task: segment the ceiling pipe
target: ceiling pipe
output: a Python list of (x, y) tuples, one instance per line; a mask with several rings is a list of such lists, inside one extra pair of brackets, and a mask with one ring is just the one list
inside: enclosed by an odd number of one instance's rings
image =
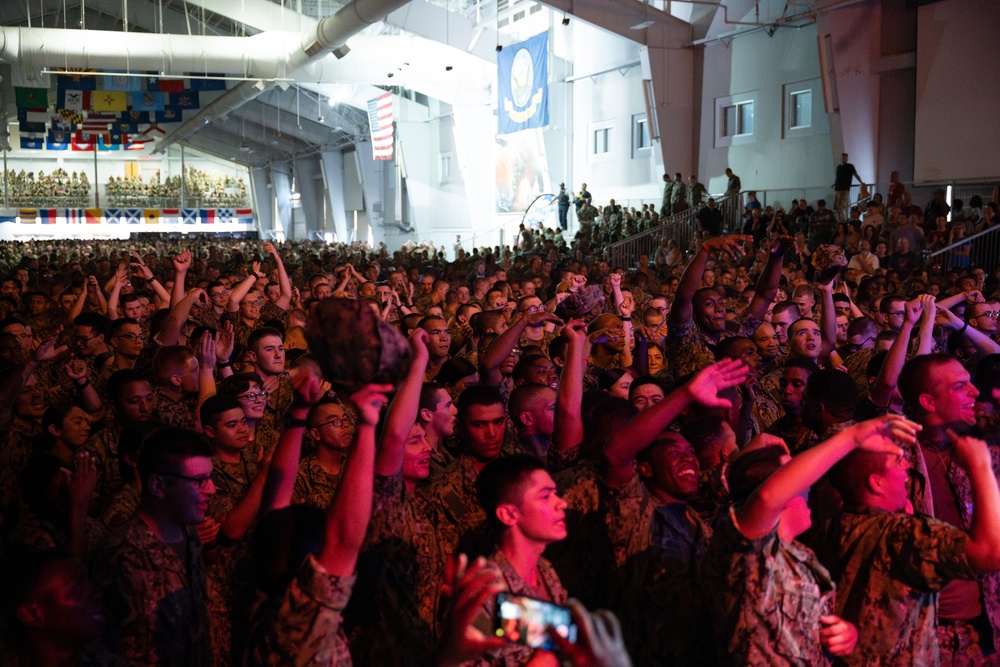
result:
[[(382, 19), (389, 13), (405, 5), (409, 0), (353, 0), (349, 4), (303, 33), (298, 48), (287, 54), (281, 62), (287, 67), (282, 76), (293, 77), (298, 70), (331, 52), (339, 58), (349, 52), (345, 44), (349, 38), (364, 28)], [(170, 145), (195, 133), (211, 122), (255, 98), (270, 86), (265, 83), (242, 82), (233, 88), (192, 117), (157, 144), (154, 153), (161, 153)]]

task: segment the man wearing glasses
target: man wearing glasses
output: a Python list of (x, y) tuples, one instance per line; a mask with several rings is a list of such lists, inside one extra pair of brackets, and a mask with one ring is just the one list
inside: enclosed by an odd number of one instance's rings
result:
[(103, 370), (102, 375), (109, 376), (116, 371), (134, 368), (140, 354), (145, 346), (146, 338), (142, 331), (140, 324), (132, 318), (121, 318), (112, 322), (108, 337), (114, 355)]
[(965, 317), (968, 325), (987, 335), (992, 339), (996, 340), (998, 329), (998, 318), (1000, 318), (1000, 304), (993, 302), (985, 302), (981, 303), (975, 303), (968, 306), (965, 311)]
[(217, 330), (221, 330), (221, 322), (230, 298), (231, 291), (222, 282), (214, 281), (207, 286), (206, 291), (209, 297), (210, 307), (202, 315), (201, 319), (202, 323)]
[(147, 439), (139, 453), (138, 464), (142, 493), (137, 513), (103, 544), (104, 557), (95, 560), (109, 618), (116, 630), (114, 649), (124, 663), (136, 665), (211, 665), (211, 655), (206, 608), (206, 577), (201, 542), (196, 528), (205, 518), (215, 488), (212, 478), (212, 447), (202, 436), (187, 430), (168, 427), (160, 430)]
[(352, 442), (356, 421), (354, 414), (338, 401), (329, 400), (316, 404), (310, 412), (308, 419), (309, 433), (316, 444), (316, 449), (313, 453), (303, 457), (299, 464), (293, 495), (293, 503), (311, 504), (325, 510), (331, 502), (340, 480)]
[[(555, 325), (550, 322), (541, 321), (537, 322), (529, 322), (520, 337), (517, 347), (537, 346), (543, 354), (548, 355), (549, 344), (556, 338)], [(523, 318), (531, 314), (545, 311), (545, 306), (539, 297), (532, 295), (521, 297), (517, 303), (516, 310)]]

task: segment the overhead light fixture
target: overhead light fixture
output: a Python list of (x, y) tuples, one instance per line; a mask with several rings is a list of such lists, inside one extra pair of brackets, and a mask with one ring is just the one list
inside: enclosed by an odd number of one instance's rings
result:
[(497, 44), (496, 47), (496, 52), (498, 53), (502, 52), (503, 48), (503, 45), (499, 44)]
[(561, 22), (563, 26), (568, 26), (570, 22), (568, 15), (564, 12), (564, 14)]
[(388, 74), (387, 72), (387, 78), (391, 78), (395, 75), (394, 74), (393, 72), (389, 72)]
[(453, 66), (451, 65), (447, 65), (445, 68), (446, 71), (449, 72), (453, 70)]

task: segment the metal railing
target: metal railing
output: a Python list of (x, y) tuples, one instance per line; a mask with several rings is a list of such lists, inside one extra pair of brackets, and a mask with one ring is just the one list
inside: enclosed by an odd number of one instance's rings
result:
[[(696, 219), (699, 209), (693, 207), (679, 214), (672, 216), (659, 226), (636, 234), (610, 244), (605, 250), (605, 256), (612, 266), (628, 268), (636, 266), (641, 255), (646, 254), (652, 259), (664, 239), (675, 239), (682, 252), (689, 250), (697, 229)], [(716, 198), (717, 208), (723, 215), (723, 229), (731, 229), (739, 225), (742, 199), (738, 194)]]
[(995, 226), (962, 238), (943, 248), (930, 252), (925, 252), (925, 266), (940, 264), (941, 268), (963, 270), (973, 268), (982, 268), (989, 274), (1000, 265), (1000, 226)]

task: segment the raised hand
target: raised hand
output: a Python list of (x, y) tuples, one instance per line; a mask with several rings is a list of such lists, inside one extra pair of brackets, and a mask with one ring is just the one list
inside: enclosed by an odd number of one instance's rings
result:
[(191, 255), (190, 250), (186, 249), (172, 258), (172, 261), (174, 268), (177, 273), (184, 273), (190, 268), (191, 262)]
[(934, 296), (929, 294), (924, 294), (917, 297), (922, 306), (922, 313), (924, 321), (933, 322), (935, 318), (937, 309), (936, 301)]
[(388, 403), (388, 393), (393, 390), (392, 384), (381, 384), (369, 383), (351, 395), (350, 399), (353, 404), (358, 415), (360, 423), (375, 427), (379, 421), (382, 408)]
[(859, 448), (867, 451), (880, 452), (896, 455), (903, 453), (901, 448), (897, 445), (897, 441), (912, 444), (917, 441), (917, 433), (923, 428), (918, 424), (900, 415), (888, 414), (881, 417), (859, 423), (847, 429)]
[(630, 318), (635, 308), (635, 303), (633, 298), (630, 296), (624, 298), (621, 304), (619, 304), (618, 309), (622, 318)]
[(293, 404), (297, 407), (310, 407), (316, 404), (324, 396), (323, 379), (314, 373), (309, 363), (300, 368), (299, 372), (292, 377), (292, 386), (294, 394)]
[(728, 388), (742, 384), (752, 370), (741, 360), (726, 359), (718, 362), (700, 371), (685, 387), (692, 399), (707, 407), (716, 407), (728, 408), (733, 405), (730, 400), (719, 396), (720, 392)]
[(270, 242), (266, 242), (263, 247), (264, 252), (278, 258), (278, 254), (276, 249), (274, 245)]
[(619, 287), (620, 289), (622, 279), (622, 275), (619, 273), (612, 273), (608, 276), (612, 287)]
[(578, 629), (577, 644), (572, 644), (555, 632), (554, 628), (549, 628), (549, 636), (558, 647), (561, 655), (569, 657), (574, 667), (631, 667), (631, 661), (624, 643), (623, 634), (620, 623), (611, 611), (598, 610), (590, 614), (579, 601), (572, 599), (567, 603), (571, 610), (573, 619)]
[(87, 378), (87, 367), (85, 362), (81, 359), (71, 359), (64, 365), (64, 369), (68, 378), (75, 384), (80, 380)]
[(253, 261), (251, 265), (251, 273), (258, 275), (260, 274), (261, 262), (257, 261)]
[(734, 234), (735, 235), (719, 236), (710, 238), (703, 243), (704, 248), (711, 252), (727, 252), (735, 258), (744, 254), (743, 245), (741, 244), (752, 242), (754, 238), (750, 235)]
[(215, 340), (207, 330), (196, 344), (196, 356), (201, 369), (207, 368), (214, 369), (216, 362), (216, 347)]
[(786, 454), (790, 454), (787, 444), (783, 439), (777, 436), (765, 433), (760, 433), (751, 439), (748, 445), (741, 450), (742, 452), (774, 446), (782, 447)]
[(919, 298), (904, 303), (904, 318), (907, 323), (912, 324), (918, 322), (923, 312), (924, 302)]
[(196, 529), (201, 542), (206, 545), (211, 545), (215, 543), (222, 526), (223, 525), (211, 517), (206, 517), (202, 523), (198, 524)]
[(98, 476), (96, 462), (92, 454), (86, 451), (75, 454), (73, 458), (75, 471), (71, 473), (67, 470), (69, 499), (71, 506), (79, 508), (86, 508), (93, 498), (97, 483)]
[(503, 639), (485, 634), (472, 624), (489, 599), (506, 588), (498, 570), (481, 557), (470, 563), (466, 554), (459, 554), (455, 561), (449, 562), (446, 568), (445, 583), (442, 587), (442, 595), (449, 598), (451, 602), (443, 638), (433, 664), (438, 665), (455, 665), (474, 659), (484, 653), (501, 648), (508, 643)]
[(69, 349), (68, 345), (56, 346), (59, 336), (64, 328), (61, 325), (52, 337), (42, 342), (32, 353), (32, 358), (38, 362), (51, 360), (59, 357), (65, 354)]
[(427, 348), (427, 344), (429, 340), (429, 336), (425, 330), (421, 328), (417, 328), (409, 335), (409, 340), (412, 352), (415, 360), (422, 359), (424, 360), (429, 359), (429, 353)]
[(235, 346), (234, 326), (230, 320), (227, 320), (222, 323), (222, 330), (216, 332), (214, 339), (215, 344), (216, 358), (219, 362), (224, 363), (229, 361)]
[(970, 436), (961, 436), (949, 428), (946, 432), (954, 447), (953, 459), (963, 470), (968, 471), (978, 463), (983, 463), (988, 466), (991, 464), (991, 457), (987, 444), (984, 440)]

